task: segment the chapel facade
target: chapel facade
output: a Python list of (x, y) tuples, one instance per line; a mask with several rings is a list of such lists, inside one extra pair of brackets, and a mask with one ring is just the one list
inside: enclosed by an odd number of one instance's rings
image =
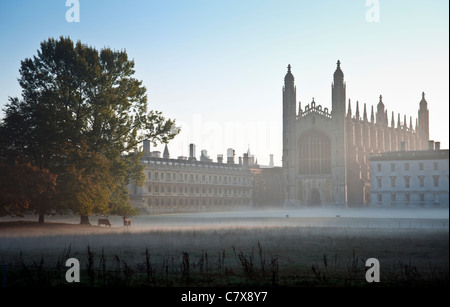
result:
[(302, 108), (301, 103), (297, 105), (295, 80), (289, 64), (282, 91), (283, 97), (283, 150), (282, 165), (285, 188), (285, 204), (289, 206), (306, 206), (339, 205), (354, 207), (370, 205), (370, 154), (404, 150), (427, 150), (429, 138), (429, 114), (427, 101), (423, 92), (419, 105), (418, 117), (413, 125), (412, 117), (408, 119), (392, 112), (390, 121), (381, 94), (375, 109), (357, 101), (353, 109), (351, 100), (346, 98), (346, 85), (340, 61), (338, 61), (331, 86), (331, 109), (318, 104), (313, 100)]

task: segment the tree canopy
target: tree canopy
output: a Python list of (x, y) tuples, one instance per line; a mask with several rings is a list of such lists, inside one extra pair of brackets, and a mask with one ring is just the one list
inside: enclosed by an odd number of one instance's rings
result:
[[(56, 190), (49, 201), (49, 210), (63, 211), (69, 209), (81, 215), (81, 223), (88, 222), (87, 216), (93, 213), (106, 213), (126, 215), (132, 215), (137, 212), (129, 205), (127, 186), (132, 179), (141, 185), (144, 180), (143, 165), (140, 161), (142, 154), (138, 145), (147, 138), (155, 144), (159, 142), (167, 143), (180, 131), (175, 128), (175, 121), (164, 117), (160, 111), (148, 110), (146, 90), (141, 81), (134, 78), (134, 61), (129, 59), (126, 51), (117, 51), (106, 48), (98, 50), (79, 41), (75, 43), (67, 36), (56, 39), (51, 38), (41, 43), (36, 55), (21, 62), (19, 83), (22, 88), (22, 98), (10, 97), (5, 109), (5, 116), (0, 124), (0, 157), (2, 162), (12, 166), (16, 164), (27, 164), (56, 176)], [(7, 211), (4, 204), (0, 212)]]

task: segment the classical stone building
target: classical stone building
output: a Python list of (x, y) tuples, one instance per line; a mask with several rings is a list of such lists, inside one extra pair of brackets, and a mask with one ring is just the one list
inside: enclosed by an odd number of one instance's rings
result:
[(195, 158), (195, 146), (190, 144), (190, 157), (180, 157), (172, 160), (166, 145), (162, 159), (159, 152), (149, 152), (150, 145), (148, 141), (144, 141), (144, 147), (145, 155), (142, 161), (146, 166), (144, 172), (146, 178), (143, 186), (139, 187), (135, 183), (131, 183), (129, 187), (131, 201), (134, 206), (148, 213), (184, 212), (239, 209), (252, 206), (253, 177), (247, 165), (234, 163), (234, 153), (228, 157), (226, 164), (219, 156), (218, 162), (214, 162), (202, 151), (201, 162)]
[(428, 150), (414, 151), (407, 151), (403, 150), (399, 151), (374, 154), (371, 155), (371, 180), (372, 206), (391, 207), (449, 207), (449, 150), (440, 150), (440, 143), (436, 142), (430, 141)]
[(427, 148), (429, 138), (428, 109), (424, 92), (419, 105), (418, 119), (413, 128), (413, 119), (404, 117), (402, 122), (399, 113), (396, 121), (393, 112), (390, 122), (381, 94), (375, 111), (372, 105), (369, 110), (365, 103), (361, 105), (356, 101), (354, 114), (351, 101), (346, 96), (346, 85), (339, 61), (333, 76), (332, 86), (331, 109), (323, 107), (313, 100), (302, 108), (299, 101), (297, 110), (296, 88), (290, 64), (284, 79), (283, 94), (283, 151), (282, 164), (285, 187), (285, 205), (304, 206), (329, 205), (363, 206), (370, 203), (370, 154), (400, 150), (400, 145), (403, 141), (406, 150), (421, 150)]

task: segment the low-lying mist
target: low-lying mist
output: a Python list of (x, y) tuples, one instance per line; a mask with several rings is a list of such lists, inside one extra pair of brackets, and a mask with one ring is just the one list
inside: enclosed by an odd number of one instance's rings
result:
[[(317, 266), (325, 257), (336, 260), (336, 270), (345, 269), (350, 257), (361, 259), (378, 258), (385, 273), (388, 267), (395, 281), (397, 270), (407, 267), (420, 270), (421, 276), (442, 274), (448, 282), (449, 230), (448, 208), (412, 209), (378, 209), (308, 208), (295, 210), (266, 209), (262, 210), (245, 210), (230, 212), (212, 212), (175, 214), (143, 215), (132, 217), (132, 227), (124, 227), (122, 217), (110, 216), (112, 227), (96, 226), (99, 216), (90, 216), (91, 225), (79, 225), (79, 216), (50, 216), (44, 225), (36, 224), (37, 216), (27, 216), (21, 219), (5, 218), (0, 219), (0, 263), (16, 268), (22, 262), (39, 264), (41, 260), (50, 267), (61, 260), (67, 254), (78, 259), (85, 266), (88, 260), (98, 266), (103, 256), (111, 266), (119, 257), (128, 267), (139, 266), (150, 254), (152, 264), (162, 277), (166, 276), (166, 267), (176, 276), (180, 273), (180, 263), (186, 265), (185, 255), (189, 255), (192, 269), (200, 270), (199, 264), (209, 255), (211, 271), (218, 269), (221, 273), (217, 282), (226, 284), (228, 278), (241, 276), (241, 260), (253, 261), (257, 250), (276, 265), (280, 280), (286, 277), (285, 285), (291, 285), (300, 276), (312, 274), (311, 265)], [(364, 266), (362, 265), (360, 277), (364, 280)], [(315, 279), (316, 270), (310, 278)], [(223, 268), (228, 270), (225, 275)]]

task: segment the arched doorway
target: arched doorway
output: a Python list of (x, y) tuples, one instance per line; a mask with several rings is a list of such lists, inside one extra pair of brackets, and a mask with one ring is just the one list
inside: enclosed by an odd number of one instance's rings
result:
[(315, 188), (310, 192), (310, 200), (309, 202), (310, 206), (319, 206), (321, 204), (320, 195), (319, 191)]

